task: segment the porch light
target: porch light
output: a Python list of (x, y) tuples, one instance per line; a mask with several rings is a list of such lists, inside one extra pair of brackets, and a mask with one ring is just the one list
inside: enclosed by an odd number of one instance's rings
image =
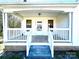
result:
[(27, 0), (24, 0), (24, 2), (27, 2)]
[(38, 13), (39, 17), (41, 14), (42, 13)]

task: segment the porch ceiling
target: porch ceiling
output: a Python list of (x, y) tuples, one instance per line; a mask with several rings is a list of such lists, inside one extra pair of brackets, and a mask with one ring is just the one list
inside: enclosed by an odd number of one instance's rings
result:
[[(35, 17), (33, 16), (37, 17), (35, 16), (47, 17), (51, 17), (58, 16), (60, 14), (65, 14), (65, 12), (63, 11), (58, 11), (54, 10), (56, 11), (48, 10), (44, 11), (46, 10), (29, 10), (25, 11), (18, 11), (13, 13), (18, 14), (24, 17)], [(40, 14), (40, 15), (37, 14), (41, 13)]]

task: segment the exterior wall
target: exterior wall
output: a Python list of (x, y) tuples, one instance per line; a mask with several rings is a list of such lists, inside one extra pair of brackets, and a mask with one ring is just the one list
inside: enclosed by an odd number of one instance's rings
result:
[(65, 51), (69, 50), (73, 51), (74, 50), (79, 50), (79, 46), (56, 46), (55, 45), (54, 50), (62, 50), (60, 51), (67, 50)]
[[(26, 21), (24, 20), (31, 19), (32, 21), (32, 27), (35, 28), (36, 28), (36, 22), (38, 21), (42, 21), (43, 22), (43, 26), (46, 27), (44, 30), (49, 30), (47, 29), (48, 27), (48, 20), (54, 20), (54, 28), (69, 28), (69, 15), (67, 14), (63, 14), (59, 15), (55, 17), (24, 17), (23, 23), (22, 27), (23, 25), (23, 28), (27, 26), (23, 24), (27, 24), (25, 23)], [(35, 30), (37, 29), (32, 29)]]
[(72, 36), (73, 46), (79, 46), (79, 5), (74, 9), (73, 18), (73, 25), (72, 32)]
[[(63, 13), (65, 14), (59, 14), (56, 18), (55, 23), (56, 21), (56, 28), (69, 28), (69, 16), (67, 12), (67, 14)], [(65, 40), (66, 38), (66, 40), (70, 38), (68, 38), (69, 36), (69, 32), (64, 30), (60, 30), (62, 31), (55, 31), (54, 35), (55, 34), (57, 33), (62, 39), (63, 36)], [(63, 33), (64, 33), (64, 34), (63, 35)]]
[[(36, 26), (37, 28), (36, 24), (37, 26), (37, 21), (42, 21), (42, 28), (43, 26), (42, 30), (44, 31), (48, 31), (48, 20), (52, 19), (53, 20), (57, 19), (54, 17), (24, 17), (24, 18), (23, 22), (25, 19), (25, 23), (27, 19), (31, 19), (32, 21), (32, 31), (37, 31)], [(24, 26), (26, 27), (25, 24)], [(56, 24), (56, 23), (55, 22), (55, 24)], [(54, 26), (55, 28), (55, 25)]]
[(59, 14), (56, 18), (56, 28), (68, 28), (69, 26), (69, 16), (67, 12), (67, 14), (63, 13), (65, 14)]

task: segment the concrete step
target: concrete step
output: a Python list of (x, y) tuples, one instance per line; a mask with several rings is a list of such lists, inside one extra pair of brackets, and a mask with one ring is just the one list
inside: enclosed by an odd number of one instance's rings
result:
[(32, 45), (30, 48), (29, 54), (28, 58), (31, 59), (52, 59), (50, 48), (49, 46), (45, 45)]

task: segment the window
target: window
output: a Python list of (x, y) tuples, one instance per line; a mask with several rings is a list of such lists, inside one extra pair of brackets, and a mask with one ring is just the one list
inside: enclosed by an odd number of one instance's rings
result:
[(24, 0), (24, 2), (27, 2), (27, 0)]
[(31, 28), (32, 26), (32, 20), (26, 20), (26, 28)]
[(53, 20), (48, 20), (48, 26), (49, 28), (53, 28)]

